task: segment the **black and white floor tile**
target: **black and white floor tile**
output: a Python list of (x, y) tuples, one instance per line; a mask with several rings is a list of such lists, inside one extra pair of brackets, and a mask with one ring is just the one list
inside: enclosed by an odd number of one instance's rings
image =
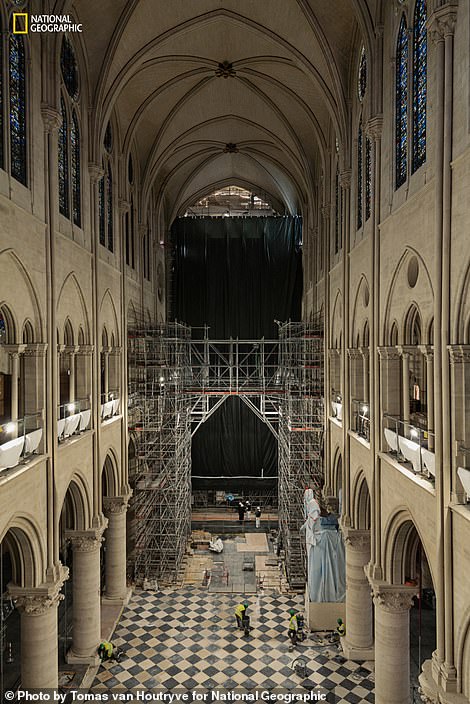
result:
[[(250, 608), (252, 631), (248, 638), (235, 626), (234, 608), (241, 599), (240, 595), (210, 593), (199, 587), (187, 587), (178, 590), (158, 593), (136, 592), (124, 612), (112, 641), (125, 652), (121, 663), (106, 663), (100, 669), (92, 687), (93, 691), (121, 689), (240, 689), (312, 689), (319, 686), (334, 691), (337, 704), (349, 703), (374, 702), (373, 676), (367, 666), (345, 660), (338, 649), (317, 636), (311, 636), (290, 653), (287, 629), (290, 608), (303, 609), (303, 597), (283, 595), (246, 595)], [(292, 664), (299, 655), (307, 661), (307, 677), (298, 676)]]

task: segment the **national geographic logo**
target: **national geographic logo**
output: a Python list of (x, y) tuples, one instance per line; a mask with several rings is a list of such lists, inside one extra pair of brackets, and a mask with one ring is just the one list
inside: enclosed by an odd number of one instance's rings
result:
[(34, 15), (22, 12), (23, 13), (13, 13), (13, 34), (43, 33), (73, 33), (77, 32), (81, 33), (83, 31), (81, 23), (74, 23), (73, 18), (69, 15)]

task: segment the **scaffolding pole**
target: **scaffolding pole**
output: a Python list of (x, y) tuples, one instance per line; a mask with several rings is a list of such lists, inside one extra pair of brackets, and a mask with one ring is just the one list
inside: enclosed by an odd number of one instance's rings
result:
[(300, 529), (305, 520), (303, 501), (305, 488), (312, 488), (318, 498), (321, 492), (324, 471), (323, 466), (323, 354), (323, 320), (318, 316), (313, 323), (286, 323), (280, 326), (280, 355), (282, 380), (285, 393), (281, 398), (279, 413), (279, 524), (285, 555), (287, 575), (292, 588), (304, 588), (306, 575), (306, 550)]

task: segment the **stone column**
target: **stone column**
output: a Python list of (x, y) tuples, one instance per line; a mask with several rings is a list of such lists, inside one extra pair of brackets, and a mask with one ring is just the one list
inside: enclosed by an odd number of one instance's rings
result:
[(94, 664), (97, 660), (96, 652), (101, 638), (100, 581), (100, 550), (104, 525), (102, 528), (85, 531), (74, 531), (66, 534), (71, 541), (73, 552), (73, 634), (72, 646), (67, 656), (67, 662), (74, 663)]
[(367, 403), (369, 400), (369, 348), (361, 348), (363, 363), (363, 400)]
[(346, 551), (346, 614), (345, 619), (346, 635), (342, 640), (343, 651), (349, 660), (374, 660), (373, 623), (373, 606), (370, 586), (364, 569), (371, 559), (371, 547), (370, 530), (362, 530), (344, 527), (342, 531), (345, 539)]
[[(410, 419), (410, 402), (409, 387), (410, 375), (409, 366), (410, 354), (404, 347), (400, 348), (402, 364), (402, 417), (405, 424), (409, 423)], [(406, 429), (406, 425), (403, 428)]]
[[(19, 366), (19, 356), (18, 352), (13, 352), (11, 356), (12, 363), (11, 364), (12, 373), (11, 378), (11, 420), (15, 422), (18, 418), (19, 403), (18, 394)], [(16, 430), (15, 435), (16, 437)]]
[(58, 688), (58, 638), (57, 629), (58, 625), (57, 612), (58, 605), (63, 596), (60, 592), (64, 581), (68, 575), (68, 569), (62, 566), (60, 579), (52, 585), (45, 584), (39, 587), (30, 589), (13, 586), (9, 587), (9, 592), (20, 614), (21, 646), (21, 689), (26, 690), (40, 689), (38, 690), (53, 689)]
[(108, 527), (105, 534), (105, 600), (124, 601), (127, 596), (126, 569), (126, 516), (130, 495), (103, 498), (103, 509), (108, 522)]
[(107, 401), (108, 399), (107, 395), (109, 390), (109, 348), (104, 346), (102, 351), (103, 357), (103, 366), (104, 386), (103, 391), (105, 395), (104, 401)]
[(470, 469), (470, 455), (461, 449), (468, 447), (470, 440), (470, 404), (469, 400), (470, 388), (470, 345), (448, 345), (451, 375), (452, 423), (452, 437), (457, 445), (458, 451), (452, 456), (452, 500), (458, 503), (465, 503), (466, 496), (457, 474), (457, 467), (461, 466)]
[(413, 597), (416, 593), (416, 587), (406, 587), (402, 585), (375, 584), (373, 589), (375, 609), (375, 704), (410, 704), (410, 639), (409, 612), (412, 605)]
[(420, 346), (420, 350), (424, 356), (426, 361), (426, 394), (427, 416), (428, 444), (429, 451), (434, 449), (434, 370), (433, 347), (428, 345)]

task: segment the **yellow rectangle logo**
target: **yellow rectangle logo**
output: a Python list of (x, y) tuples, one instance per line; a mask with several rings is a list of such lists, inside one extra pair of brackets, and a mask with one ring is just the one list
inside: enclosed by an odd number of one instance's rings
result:
[(28, 34), (28, 13), (13, 13), (13, 34)]

